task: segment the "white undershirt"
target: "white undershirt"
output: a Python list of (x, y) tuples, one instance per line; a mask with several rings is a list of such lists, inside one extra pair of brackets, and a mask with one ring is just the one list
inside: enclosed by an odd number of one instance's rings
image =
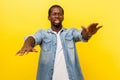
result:
[(54, 70), (52, 80), (69, 80), (68, 74), (67, 70), (64, 56), (63, 51), (62, 44), (61, 46), (60, 34), (61, 30), (60, 32), (59, 30), (58, 35), (55, 31), (54, 33), (56, 34), (57, 38), (57, 46), (56, 53), (54, 66)]

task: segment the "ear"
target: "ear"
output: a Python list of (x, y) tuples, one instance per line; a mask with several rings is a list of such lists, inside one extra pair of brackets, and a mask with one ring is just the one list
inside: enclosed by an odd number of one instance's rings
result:
[(63, 15), (63, 19), (64, 21), (64, 17)]
[(48, 20), (51, 20), (49, 16), (48, 15)]

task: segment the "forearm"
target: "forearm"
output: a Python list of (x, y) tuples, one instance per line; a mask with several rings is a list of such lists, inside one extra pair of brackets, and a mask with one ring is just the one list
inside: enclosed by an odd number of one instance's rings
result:
[(24, 45), (25, 46), (29, 46), (34, 47), (35, 43), (35, 39), (31, 36), (30, 36), (25, 40)]

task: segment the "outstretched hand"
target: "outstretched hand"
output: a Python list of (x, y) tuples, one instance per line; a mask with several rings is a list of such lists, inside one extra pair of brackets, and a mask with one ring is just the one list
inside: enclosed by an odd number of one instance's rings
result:
[(23, 56), (24, 54), (28, 54), (30, 52), (39, 52), (37, 50), (30, 46), (24, 46), (20, 49), (22, 50), (20, 50), (15, 54), (18, 55)]
[(88, 28), (86, 28), (82, 26), (83, 31), (82, 32), (83, 36), (89, 36), (89, 37), (96, 33), (102, 26), (98, 26), (97, 28), (98, 23), (93, 23), (89, 25)]

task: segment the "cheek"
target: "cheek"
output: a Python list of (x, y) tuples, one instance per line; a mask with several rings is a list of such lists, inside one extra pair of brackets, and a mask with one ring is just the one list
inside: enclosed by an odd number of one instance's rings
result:
[(49, 17), (48, 20), (51, 21), (52, 19), (53, 18)]
[(52, 16), (48, 17), (49, 20), (53, 20), (54, 18), (54, 16)]
[(64, 16), (61, 16), (60, 19), (64, 20)]
[(48, 19), (51, 20), (51, 16), (49, 16)]
[(62, 22), (64, 19), (64, 17), (61, 17)]
[(63, 19), (64, 21), (64, 16)]

